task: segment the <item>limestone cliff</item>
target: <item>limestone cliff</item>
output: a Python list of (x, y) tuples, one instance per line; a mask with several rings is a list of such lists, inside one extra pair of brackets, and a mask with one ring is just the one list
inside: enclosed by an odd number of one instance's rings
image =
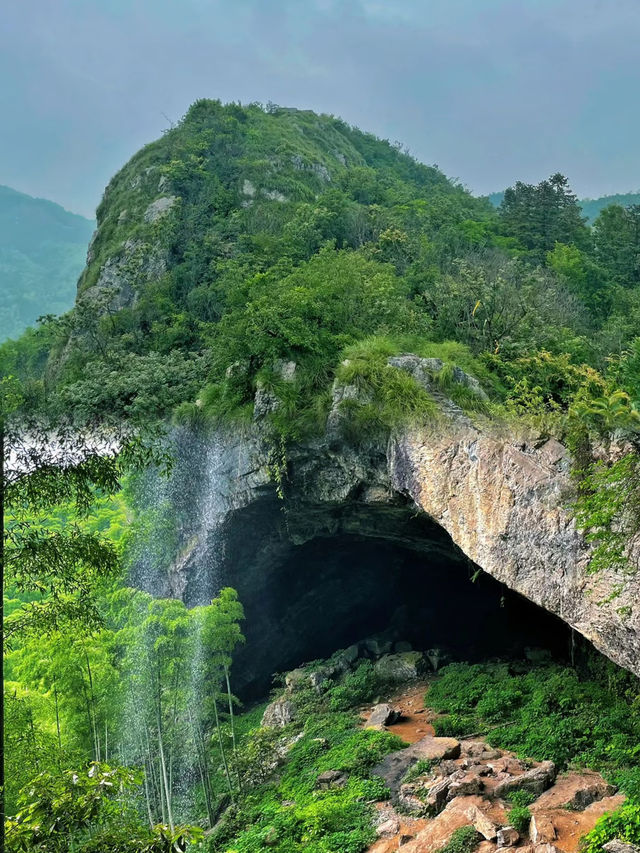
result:
[[(218, 477), (224, 474), (225, 494), (218, 493), (215, 516), (203, 514), (203, 529), (172, 574), (172, 589), (183, 594), (197, 565), (208, 559), (206, 540), (214, 523), (221, 532), (222, 544), (216, 544), (219, 564), (218, 580), (257, 590), (256, 597), (273, 595), (268, 575), (293, 545), (350, 534), (364, 540), (397, 543), (423, 553), (465, 556), (490, 576), (567, 623), (613, 661), (640, 676), (640, 573), (614, 571), (588, 572), (589, 548), (575, 525), (569, 506), (571, 489), (570, 460), (567, 450), (555, 439), (517, 438), (493, 425), (477, 426), (451, 406), (443, 405), (448, 414), (437, 426), (409, 429), (390, 438), (385, 446), (374, 443), (352, 446), (329, 427), (326, 437), (290, 450), (284, 501), (276, 499), (258, 424), (247, 437), (225, 443), (225, 452), (217, 457)], [(286, 628), (265, 612), (262, 637), (270, 643), (276, 660)], [(348, 586), (356, 608), (374, 593)], [(340, 618), (340, 606), (331, 606), (332, 631)], [(301, 615), (297, 630), (303, 630), (311, 617)], [(300, 582), (310, 587), (314, 582), (311, 574)], [(328, 609), (327, 599), (312, 606)], [(416, 527), (415, 515), (425, 523)], [(337, 389), (334, 401), (344, 395)]]

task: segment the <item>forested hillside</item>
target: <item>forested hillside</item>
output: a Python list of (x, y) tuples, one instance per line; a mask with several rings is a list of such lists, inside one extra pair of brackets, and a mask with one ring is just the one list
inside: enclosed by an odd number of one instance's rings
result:
[(75, 299), (77, 279), (84, 265), (87, 246), (95, 224), (83, 217), (68, 212), (53, 202), (34, 198), (0, 185), (0, 341), (10, 337), (15, 338), (42, 315), (63, 313), (71, 308)]
[[(245, 631), (243, 605), (234, 589), (217, 589), (214, 601), (187, 609), (180, 572), (205, 539), (207, 571), (217, 571), (218, 459), (207, 470), (211, 501), (194, 504), (196, 467), (173, 467), (166, 454), (205, 457), (213, 435), (259, 435), (271, 500), (288, 525), (287, 474), (291, 452), (307, 444), (378, 457), (399, 431), (447, 425), (442, 402), (466, 422), (516, 438), (529, 429), (536, 449), (553, 442), (572, 491), (561, 499), (591, 549), (579, 571), (626, 577), (639, 570), (626, 542), (640, 530), (638, 444), (640, 426), (640, 207), (609, 206), (589, 225), (566, 177), (557, 173), (534, 185), (517, 182), (496, 207), (396, 147), (331, 116), (278, 107), (199, 100), (177, 125), (135, 155), (107, 185), (74, 308), (0, 346), (3, 406), (36, 427), (22, 451), (30, 465), (41, 419), (72, 445), (72, 462), (63, 470), (45, 462), (7, 487), (7, 681), (9, 850), (158, 853), (188, 849), (222, 853), (363, 853), (376, 841), (375, 819), (392, 792), (373, 767), (404, 744), (390, 731), (362, 728), (361, 707), (397, 692), (407, 673), (416, 680), (422, 655), (398, 642), (400, 676), (384, 667), (392, 643), (369, 637), (359, 646), (278, 677), (277, 706), (242, 709), (233, 692), (233, 662)], [(616, 835), (639, 842), (638, 681), (574, 640), (560, 663), (547, 652), (515, 663), (450, 667), (433, 691), (437, 734), (458, 737), (487, 732), (492, 745), (520, 755), (517, 774), (551, 757), (559, 770), (576, 766), (599, 770), (629, 798), (623, 810), (588, 837), (589, 853)], [(119, 426), (109, 440), (124, 447), (119, 457), (73, 447), (85, 424)], [(157, 598), (132, 586), (158, 565), (173, 579), (172, 598)], [(388, 362), (406, 353), (434, 360), (428, 383)], [(502, 804), (526, 834), (532, 799), (515, 797)], [(407, 785), (436, 772), (437, 761), (424, 760), (402, 778)], [(155, 441), (158, 427), (173, 435), (150, 450), (136, 443), (136, 430)], [(480, 840), (474, 830), (461, 846), (441, 847), (448, 853), (472, 853)], [(463, 582), (472, 592), (482, 569), (465, 561)], [(289, 584), (305, 584), (306, 564), (292, 569)], [(620, 590), (603, 583), (603, 599), (614, 602)], [(334, 434), (327, 440), (328, 413), (334, 413)], [(248, 526), (237, 538), (251, 540), (256, 530)]]
[[(565, 178), (556, 175), (536, 186), (515, 184), (498, 210), (392, 146), (330, 117), (280, 108), (241, 107), (200, 100), (178, 126), (137, 154), (110, 182), (98, 211), (98, 229), (81, 282), (76, 310), (2, 350), (4, 370), (27, 379), (30, 398), (79, 417), (102, 412), (125, 416), (162, 416), (202, 395), (204, 410), (214, 415), (237, 413), (252, 402), (256, 381), (269, 382), (274, 359), (292, 359), (299, 364), (295, 385), (300, 410), (326, 388), (345, 347), (376, 334), (389, 338), (412, 335), (423, 342), (457, 341), (490, 366), (496, 377), (517, 379), (516, 365), (542, 351), (553, 360), (602, 369), (634, 344), (640, 302), (636, 209), (610, 206), (589, 229)], [(624, 360), (616, 369), (620, 377), (633, 374)], [(637, 393), (630, 378), (627, 390)]]
[(609, 195), (593, 199), (589, 198), (583, 199), (579, 201), (584, 215), (590, 223), (593, 223), (604, 209), (613, 205), (627, 207), (640, 204), (640, 192)]

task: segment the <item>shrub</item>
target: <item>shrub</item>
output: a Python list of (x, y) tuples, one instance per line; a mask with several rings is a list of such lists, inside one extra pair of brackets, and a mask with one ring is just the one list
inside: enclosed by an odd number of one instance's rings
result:
[(584, 837), (581, 847), (582, 853), (602, 853), (603, 845), (609, 841), (617, 839), (633, 844), (640, 844), (640, 803), (627, 803), (615, 812), (604, 816), (599, 820), (593, 830)]
[(523, 837), (528, 831), (529, 825), (531, 818), (531, 813), (528, 807), (524, 806), (515, 806), (507, 812), (509, 822)]
[(447, 844), (438, 850), (437, 853), (473, 853), (479, 843), (481, 836), (472, 826), (464, 826), (454, 831)]
[(331, 688), (327, 693), (331, 710), (336, 711), (343, 711), (371, 700), (376, 697), (381, 689), (382, 684), (371, 661), (364, 661), (359, 664), (356, 669), (346, 674), (340, 683)]
[(409, 768), (403, 779), (403, 783), (410, 783), (422, 776), (429, 774), (432, 769), (432, 762), (429, 760), (420, 760)]

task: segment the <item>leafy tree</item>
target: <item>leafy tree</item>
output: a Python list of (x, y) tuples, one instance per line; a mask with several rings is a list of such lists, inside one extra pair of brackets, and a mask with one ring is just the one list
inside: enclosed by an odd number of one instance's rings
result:
[(189, 843), (202, 839), (202, 831), (191, 827), (174, 828), (160, 825), (147, 829), (142, 828), (125, 796), (139, 788), (141, 775), (133, 771), (93, 762), (88, 769), (60, 774), (42, 773), (22, 792), (18, 812), (7, 824), (7, 848), (10, 853), (25, 853), (35, 851), (46, 853), (65, 853), (73, 844), (73, 849), (85, 853), (113, 850), (119, 853), (179, 853), (186, 850)]
[(635, 204), (627, 207), (612, 205), (603, 210), (594, 223), (594, 235), (595, 251), (598, 261), (615, 282), (627, 287), (636, 287), (640, 282), (640, 205)]
[(547, 265), (556, 272), (569, 291), (579, 298), (589, 309), (595, 317), (601, 320), (605, 318), (609, 312), (611, 305), (610, 282), (606, 269), (595, 263), (586, 252), (582, 251), (576, 246), (556, 243), (555, 248), (547, 254)]
[(531, 270), (520, 262), (507, 260), (494, 254), (483, 257), (470, 257), (458, 260), (450, 273), (428, 285), (418, 298), (432, 318), (432, 333), (437, 340), (457, 340), (470, 346), (475, 351), (504, 352), (506, 357), (513, 356), (533, 347), (555, 348), (556, 342), (564, 338), (564, 330), (579, 313), (573, 300), (546, 271)]
[(528, 251), (531, 258), (538, 262), (544, 262), (547, 252), (553, 251), (556, 242), (585, 248), (589, 241), (588, 231), (576, 196), (570, 189), (567, 178), (557, 173), (535, 185), (517, 182), (515, 186), (507, 189), (499, 209), (500, 217), (505, 234), (516, 238)]

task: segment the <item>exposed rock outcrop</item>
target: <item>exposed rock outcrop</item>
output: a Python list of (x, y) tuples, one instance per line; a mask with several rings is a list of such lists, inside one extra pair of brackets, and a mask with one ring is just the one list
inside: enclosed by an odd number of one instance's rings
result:
[[(569, 505), (572, 489), (569, 452), (557, 440), (534, 435), (516, 436), (512, 430), (487, 422), (479, 425), (434, 394), (445, 414), (437, 425), (416, 426), (393, 435), (385, 444), (363, 441), (354, 445), (342, 435), (346, 415), (343, 402), (358, 399), (358, 388), (335, 385), (325, 437), (289, 448), (284, 483), (285, 502), (276, 500), (270, 452), (260, 420), (242, 436), (224, 439), (224, 454), (216, 459), (217, 472), (226, 479), (216, 495), (218, 535), (223, 532), (225, 561), (216, 578), (239, 588), (246, 579), (247, 588), (257, 589), (261, 579), (293, 547), (334, 536), (347, 535), (396, 543), (429, 555), (470, 560), (496, 580), (563, 620), (614, 661), (640, 677), (640, 574), (613, 569), (589, 573), (589, 547), (575, 525)], [(389, 368), (406, 369), (427, 387), (438, 364), (405, 354)], [(192, 563), (183, 565), (180, 571), (198, 575), (196, 560), (206, 560), (207, 520), (205, 516)], [(279, 368), (287, 380), (296, 373), (293, 362)], [(457, 379), (472, 389), (475, 382), (465, 374)], [(253, 530), (250, 543), (241, 532), (249, 527)]]

